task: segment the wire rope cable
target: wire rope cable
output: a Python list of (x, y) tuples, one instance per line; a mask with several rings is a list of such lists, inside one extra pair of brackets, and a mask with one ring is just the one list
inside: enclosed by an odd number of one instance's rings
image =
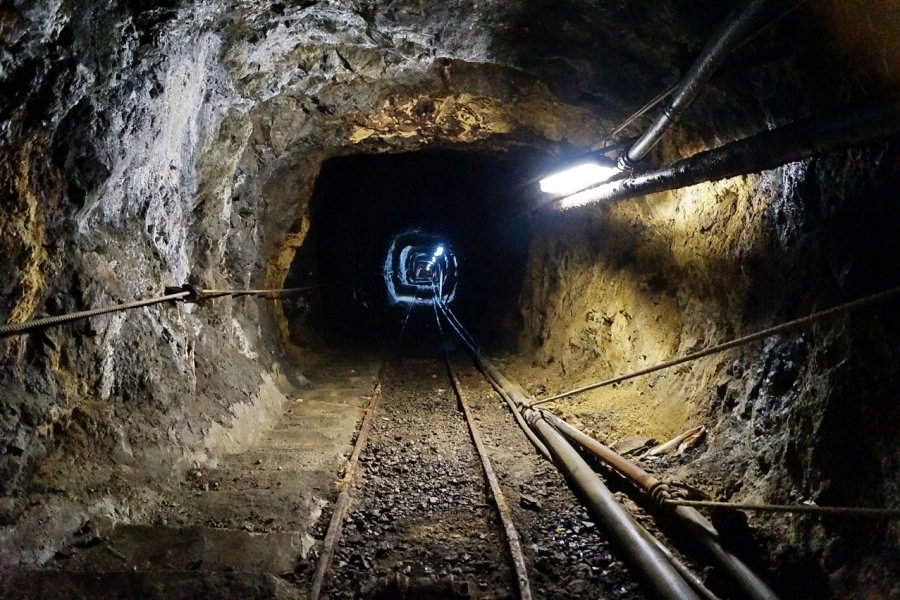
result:
[(588, 391), (620, 383), (634, 378), (693, 361), (714, 354), (742, 346), (774, 335), (801, 328), (817, 322), (892, 299), (900, 295), (900, 286), (893, 288), (790, 321), (692, 353), (625, 374), (579, 387), (534, 401), (530, 406), (537, 406)]
[(0, 338), (24, 334), (34, 330), (107, 314), (125, 311), (172, 301), (184, 301), (195, 302), (229, 296), (280, 294), (288, 294), (347, 284), (361, 278), (353, 278), (306, 286), (285, 288), (245, 289), (205, 289), (187, 283), (179, 288), (167, 288), (165, 295), (91, 309), (14, 323), (0, 324)]

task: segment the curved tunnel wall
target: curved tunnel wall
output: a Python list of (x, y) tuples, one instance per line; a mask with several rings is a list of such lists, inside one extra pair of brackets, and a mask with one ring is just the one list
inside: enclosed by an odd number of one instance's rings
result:
[[(723, 3), (698, 16), (688, 3), (631, 3), (583, 11), (582, 3), (504, 3), (495, 15), (466, 2), (443, 4), (427, 14), (397, 6), (373, 15), (334, 5), (242, 7), (225, 1), (198, 6), (190, 3), (71, 5), (41, 1), (1, 17), (5, 33), (0, 158), (0, 314), (12, 322), (146, 296), (191, 277), (215, 287), (281, 286), (298, 256), (312, 248), (320, 224), (310, 199), (324, 160), (343, 153), (398, 153), (446, 143), (470, 145), (489, 155), (515, 145), (555, 152), (568, 146), (585, 148), (602, 137), (605, 121), (624, 116), (678, 75), (728, 9)], [(484, 318), (483, 336), (492, 322), (527, 350), (511, 369), (536, 391), (620, 371), (892, 284), (883, 258), (896, 256), (896, 143), (808, 161), (776, 171), (568, 215), (543, 214), (524, 223), (534, 231), (507, 240), (528, 245), (523, 283), (503, 300), (466, 303), (461, 286), (457, 310), (468, 323)], [(37, 522), (46, 545), (3, 553), (26, 562), (46, 559), (54, 542), (98, 511), (129, 511), (134, 499), (102, 491), (113, 473), (146, 472), (162, 479), (194, 462), (211, 464), (227, 444), (248, 441), (277, 407), (295, 374), (280, 350), (287, 327), (277, 302), (243, 298), (206, 306), (148, 309), (2, 342), (1, 521), (6, 532)], [(593, 397), (565, 409), (605, 437), (635, 432), (664, 436), (699, 418), (713, 426), (708, 455), (685, 474), (724, 498), (891, 504), (897, 501), (896, 321), (891, 311), (881, 309)], [(896, 74), (889, 2), (842, 2), (805, 9), (767, 32), (731, 60), (657, 158), (670, 159), (837, 103), (883, 92)], [(754, 518), (779, 566), (809, 575), (813, 592), (891, 586), (884, 561), (897, 527), (855, 529), (853, 524)]]

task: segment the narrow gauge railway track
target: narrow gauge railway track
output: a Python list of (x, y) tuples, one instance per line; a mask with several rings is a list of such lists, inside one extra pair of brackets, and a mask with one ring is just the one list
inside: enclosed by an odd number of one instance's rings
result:
[[(355, 478), (352, 503), (346, 515), (320, 590), (322, 598), (528, 598), (562, 598), (595, 597), (631, 599), (645, 597), (632, 574), (614, 555), (608, 543), (556, 470), (538, 455), (494, 393), (471, 367), (457, 374), (460, 392), (471, 397), (468, 408), (496, 474), (523, 551), (518, 573), (508, 539), (509, 524), (501, 520), (459, 398), (455, 393), (452, 371), (437, 354), (432, 358), (392, 362), (382, 370), (381, 396)], [(525, 570), (530, 581), (523, 586), (522, 575)], [(319, 525), (324, 533), (327, 521)]]

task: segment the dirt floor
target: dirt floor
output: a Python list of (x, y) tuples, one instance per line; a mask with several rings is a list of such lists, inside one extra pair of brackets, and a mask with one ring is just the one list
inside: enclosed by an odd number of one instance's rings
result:
[[(287, 394), (267, 427), (260, 427), (253, 442), (240, 444), (201, 465), (165, 476), (117, 469), (117, 465), (98, 464), (94, 470), (114, 471), (102, 478), (103, 497), (97, 501), (109, 506), (87, 518), (57, 510), (62, 522), (49, 518), (40, 522), (58, 529), (71, 521), (62, 545), (54, 546), (41, 529), (17, 530), (23, 546), (41, 545), (48, 557), (37, 566), (3, 564), (14, 557), (5, 555), (0, 565), (0, 598), (304, 598), (306, 582), (294, 573), (318, 542), (309, 533), (324, 508), (334, 499), (336, 474), (350, 451), (353, 433), (377, 379), (380, 361), (345, 357), (343, 361), (327, 361), (308, 372), (313, 385)], [(95, 492), (84, 488), (84, 477), (66, 476), (64, 464), (31, 483), (45, 492), (33, 495), (35, 503), (51, 506)], [(5, 540), (8, 546), (16, 546), (16, 540)]]
[[(381, 397), (360, 463), (353, 499), (322, 594), (332, 600), (366, 598), (516, 598), (509, 552), (483, 470), (437, 344), (422, 338), (408, 359), (394, 354), (383, 364), (379, 358), (339, 355), (308, 370), (312, 386), (286, 395), (279, 415), (250, 442), (171, 479), (109, 478), (107, 494), (112, 507), (106, 515), (72, 523), (68, 539), (61, 546), (45, 548), (50, 557), (38, 568), (25, 567), (9, 571), (0, 598), (151, 598), (186, 597), (306, 598), (337, 493), (336, 483), (377, 380), (381, 381)], [(644, 599), (644, 590), (554, 466), (539, 456), (502, 402), (465, 355), (457, 353), (451, 359), (520, 534), (534, 597), (545, 599), (583, 598)], [(656, 525), (613, 478), (606, 482), (642, 524), (659, 535)], [(52, 491), (48, 486), (65, 478), (56, 473), (43, 482), (48, 497), (82, 493), (76, 489)], [(646, 465), (661, 472), (688, 460), (683, 456)]]
[[(362, 473), (354, 506), (345, 527), (325, 589), (329, 599), (392, 597), (402, 585), (410, 589), (409, 597), (453, 597), (512, 598), (514, 588), (508, 550), (472, 440), (441, 360), (419, 359), (391, 363), (384, 372), (381, 402), (367, 446), (361, 457)], [(513, 512), (525, 551), (536, 598), (643, 598), (636, 582), (554, 468), (538, 456), (503, 405), (477, 372), (460, 358), (460, 376), (495, 469)], [(316, 537), (323, 537), (330, 515), (323, 514)]]

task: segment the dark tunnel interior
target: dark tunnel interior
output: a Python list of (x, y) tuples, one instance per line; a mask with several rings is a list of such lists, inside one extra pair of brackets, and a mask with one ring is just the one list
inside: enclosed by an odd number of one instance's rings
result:
[(404, 320), (409, 337), (434, 329), (434, 314), (429, 306), (415, 306), (406, 321), (409, 305), (392, 302), (383, 277), (385, 257), (393, 238), (413, 228), (446, 243), (458, 260), (458, 287), (454, 307), (491, 348), (509, 348), (520, 328), (517, 306), (533, 229), (529, 214), (535, 167), (545, 162), (545, 154), (528, 148), (496, 153), (442, 149), (398, 154), (342, 156), (325, 162), (317, 179), (311, 203), (309, 240), (297, 251), (285, 286), (327, 285), (284, 301), (293, 341), (303, 348), (310, 340), (325, 341), (349, 337), (370, 342), (396, 340)]

